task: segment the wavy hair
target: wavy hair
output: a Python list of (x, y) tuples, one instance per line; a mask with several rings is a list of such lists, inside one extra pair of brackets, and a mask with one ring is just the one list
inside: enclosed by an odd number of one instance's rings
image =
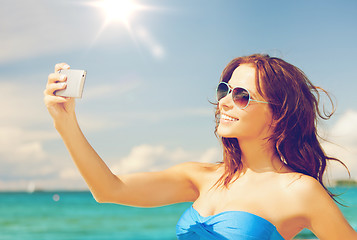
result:
[[(256, 71), (256, 84), (258, 92), (262, 96), (268, 101), (273, 117), (272, 121), (273, 133), (268, 140), (274, 143), (276, 153), (285, 164), (294, 171), (300, 173), (310, 176), (319, 181), (333, 199), (336, 195), (332, 194), (325, 186), (323, 182), (323, 176), (326, 167), (327, 161), (332, 160), (341, 163), (348, 170), (345, 164), (338, 159), (326, 155), (318, 140), (320, 137), (317, 132), (317, 123), (319, 119), (327, 120), (331, 117), (335, 110), (333, 102), (330, 96), (324, 89), (313, 85), (302, 71), (296, 67), (279, 58), (271, 57), (268, 55), (254, 54), (249, 56), (239, 57), (232, 60), (225, 68), (222, 73), (220, 81), (228, 82), (230, 79), (234, 70), (241, 64), (249, 64), (255, 67)], [(228, 187), (236, 173), (242, 169), (241, 152), (238, 139), (221, 137), (217, 136), (217, 128), (219, 123), (220, 111), (217, 103), (215, 117), (216, 123), (215, 132), (216, 136), (221, 140), (223, 147), (223, 162), (225, 166), (225, 171), (216, 184)], [(332, 108), (331, 113), (327, 113), (325, 110), (321, 111), (319, 107), (320, 97), (320, 92), (325, 93), (331, 102)]]

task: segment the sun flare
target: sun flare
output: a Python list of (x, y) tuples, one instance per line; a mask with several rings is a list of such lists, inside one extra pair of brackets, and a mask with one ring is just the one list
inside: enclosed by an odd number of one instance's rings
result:
[(103, 12), (105, 16), (106, 20), (106, 24), (108, 24), (112, 22), (118, 22), (122, 23), (127, 26), (132, 15), (143, 8), (144, 7), (137, 3), (133, 0), (102, 0), (95, 2), (95, 6), (101, 9)]
[(134, 16), (140, 12), (156, 10), (162, 10), (163, 8), (154, 6), (146, 5), (139, 3), (140, 0), (92, 0), (84, 4), (93, 8), (100, 11), (100, 12), (103, 17), (103, 23), (100, 28), (93, 42), (93, 44), (99, 39), (101, 34), (104, 33), (107, 28), (110, 27), (108, 30), (117, 32), (123, 29), (117, 28), (116, 24), (118, 23), (124, 26), (128, 32), (138, 49), (140, 44), (144, 45), (151, 53), (155, 58), (160, 59), (164, 58), (165, 54), (164, 48), (158, 42), (147, 29), (137, 22), (132, 22)]

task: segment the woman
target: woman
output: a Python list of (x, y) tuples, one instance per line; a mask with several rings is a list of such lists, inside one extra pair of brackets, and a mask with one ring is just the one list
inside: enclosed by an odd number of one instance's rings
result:
[(333, 195), (323, 186), (322, 179), (327, 160), (337, 160), (326, 156), (317, 140), (316, 125), (317, 116), (323, 117), (318, 108), (318, 88), (312, 85), (301, 70), (278, 58), (272, 58), (266, 55), (253, 55), (234, 59), (224, 70), (217, 89), (216, 132), (224, 148), (223, 162), (218, 164), (192, 162), (180, 164), (160, 172), (140, 173), (124, 175), (114, 175), (87, 141), (81, 131), (76, 119), (74, 99), (55, 96), (54, 92), (65, 88), (66, 77), (57, 73), (61, 69), (69, 69), (68, 64), (56, 64), (55, 72), (49, 75), (44, 101), (53, 118), (55, 127), (59, 132), (79, 170), (87, 183), (95, 199), (99, 202), (108, 202), (134, 206), (151, 207), (190, 201), (194, 204), (183, 214), (176, 227), (178, 239), (269, 239), (274, 240), (291, 239), (304, 228), (311, 229), (321, 240), (357, 240), (357, 234), (345, 219), (333, 199)]

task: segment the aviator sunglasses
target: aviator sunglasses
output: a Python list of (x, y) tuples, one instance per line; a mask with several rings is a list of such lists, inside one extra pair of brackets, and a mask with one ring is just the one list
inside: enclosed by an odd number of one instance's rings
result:
[(247, 89), (240, 87), (231, 88), (231, 87), (228, 83), (224, 82), (220, 82), (217, 88), (217, 101), (219, 101), (226, 96), (232, 92), (232, 97), (233, 101), (238, 108), (243, 109), (244, 109), (249, 105), (250, 101), (252, 101), (262, 103), (267, 103), (269, 102), (255, 100), (251, 98), (249, 91)]

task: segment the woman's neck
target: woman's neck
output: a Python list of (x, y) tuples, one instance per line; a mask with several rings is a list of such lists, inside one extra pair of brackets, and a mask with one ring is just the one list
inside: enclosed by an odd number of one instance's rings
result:
[(241, 159), (243, 164), (243, 172), (250, 170), (254, 172), (277, 172), (283, 168), (284, 164), (279, 158), (276, 154), (274, 148), (274, 144), (266, 140), (254, 139), (239, 139), (239, 145), (241, 149), (242, 155)]

